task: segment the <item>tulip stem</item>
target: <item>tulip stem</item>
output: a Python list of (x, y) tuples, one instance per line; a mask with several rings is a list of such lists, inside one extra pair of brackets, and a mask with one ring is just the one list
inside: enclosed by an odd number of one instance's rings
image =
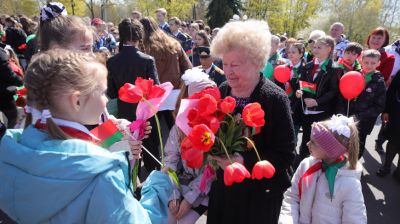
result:
[(159, 120), (157, 115), (157, 111), (153, 106), (148, 100), (144, 99), (143, 101), (147, 104), (154, 113), (154, 115), (156, 123), (158, 133), (160, 142), (161, 156), (161, 163), (162, 163), (161, 167), (165, 166), (164, 165), (164, 150), (162, 136), (161, 132), (161, 128)]
[(218, 139), (221, 144), (222, 148), (223, 148), (225, 153), (231, 164), (233, 163), (230, 157), (224, 144), (220, 138), (218, 138)]
[(244, 138), (251, 144), (255, 151), (259, 161), (261, 161), (261, 159), (257, 149), (253, 141), (247, 137), (245, 136), (242, 137)]

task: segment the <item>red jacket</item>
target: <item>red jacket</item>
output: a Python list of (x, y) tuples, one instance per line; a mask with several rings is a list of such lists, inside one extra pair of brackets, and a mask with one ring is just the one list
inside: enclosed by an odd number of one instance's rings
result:
[(385, 83), (390, 77), (391, 73), (394, 66), (395, 60), (395, 56), (386, 52), (379, 52), (381, 53), (381, 57), (380, 59), (381, 63), (380, 64), (377, 68), (377, 70), (381, 72), (381, 73), (384, 77)]

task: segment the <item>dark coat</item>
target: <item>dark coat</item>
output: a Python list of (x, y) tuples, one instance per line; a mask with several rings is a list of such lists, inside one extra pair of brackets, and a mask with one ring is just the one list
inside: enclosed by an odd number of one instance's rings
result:
[(392, 81), (387, 91), (386, 96), (386, 103), (385, 105), (384, 112), (389, 114), (389, 122), (387, 126), (387, 131), (386, 133), (389, 140), (389, 141), (394, 142), (397, 144), (395, 145), (400, 145), (400, 140), (399, 136), (400, 130), (400, 70), (395, 76)]
[[(315, 111), (323, 111), (329, 114), (333, 114), (336, 110), (337, 100), (339, 93), (339, 80), (343, 73), (343, 70), (330, 60), (326, 67), (326, 70), (321, 69), (318, 74), (315, 80), (313, 80), (313, 75), (312, 73), (314, 65), (314, 61), (310, 62), (305, 65), (305, 68), (302, 72), (300, 79), (302, 81), (304, 81), (317, 84), (316, 94), (314, 94), (303, 91), (303, 100), (306, 98), (312, 98), (316, 100), (318, 104), (316, 107), (308, 108), (308, 110)], [(306, 108), (304, 101), (302, 101), (304, 108)]]
[[(364, 89), (359, 96), (355, 99), (350, 101), (349, 116), (355, 116), (358, 120), (371, 119), (376, 119), (379, 115), (384, 110), (386, 95), (385, 97), (386, 90), (385, 86), (384, 79), (380, 72), (375, 72), (372, 76), (371, 80)], [(339, 100), (339, 104), (340, 104), (339, 108), (338, 113), (346, 115), (347, 113), (347, 107), (348, 103), (346, 99), (345, 99), (340, 94)]]
[(213, 64), (212, 63), (211, 69), (208, 73), (210, 79), (214, 81), (217, 85), (218, 86), (220, 86), (225, 80), (226, 82), (226, 78), (222, 69)]
[(23, 84), (22, 81), (21, 77), (20, 77), (13, 72), (9, 65), (8, 58), (6, 51), (2, 48), (0, 46), (0, 108), (4, 109), (11, 105), (14, 105), (13, 102), (14, 101), (13, 96), (15, 93), (15, 91), (10, 90), (9, 87), (16, 86), (20, 86)]
[(23, 57), (24, 50), (19, 49), (20, 46), (26, 43), (26, 40), (27, 36), (23, 30), (22, 29), (12, 28), (7, 28), (6, 31), (6, 44), (10, 45), (13, 49), (17, 55), (22, 55)]
[[(255, 88), (250, 97), (250, 102), (256, 102), (260, 103), (262, 108), (265, 112), (265, 125), (261, 128), (261, 132), (253, 137), (253, 139), (262, 159), (267, 160), (273, 164), (276, 170), (274, 177), (270, 179), (254, 180), (246, 179), (241, 183), (236, 183), (228, 187), (224, 185), (223, 177), (223, 173), (221, 169), (217, 170), (217, 179), (213, 182), (209, 195), (210, 198), (207, 223), (273, 223), (271, 220), (276, 220), (279, 215), (283, 192), (291, 185), (289, 176), (287, 170), (294, 160), (295, 139), (292, 120), (289, 105), (289, 101), (284, 91), (260, 74), (260, 82)], [(245, 167), (251, 172), (254, 164), (258, 161), (255, 153), (252, 149), (251, 151), (242, 152)], [(225, 81), (220, 87), (222, 98), (231, 94), (231, 89)]]
[[(108, 77), (108, 87), (107, 94), (111, 99), (118, 98), (118, 91), (125, 83), (129, 83), (134, 84), (137, 77), (141, 77), (147, 79), (153, 79), (155, 83), (159, 83), (157, 71), (153, 57), (152, 57), (141, 52), (136, 48), (131, 46), (124, 46), (118, 54), (110, 58), (107, 62), (107, 67), (109, 72)], [(118, 99), (117, 103), (118, 107), (118, 112), (119, 118), (124, 118), (130, 121), (135, 120), (136, 116), (135, 115), (137, 104), (125, 103)]]

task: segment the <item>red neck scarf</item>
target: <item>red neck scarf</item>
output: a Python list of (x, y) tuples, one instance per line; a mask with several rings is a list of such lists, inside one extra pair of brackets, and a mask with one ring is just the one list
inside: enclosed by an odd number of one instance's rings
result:
[[(93, 143), (97, 144), (98, 140), (89, 134), (85, 132), (72, 127), (60, 125), (57, 126), (65, 133), (73, 138), (92, 142)], [(41, 123), (41, 120), (38, 120), (34, 126), (34, 127), (38, 129), (47, 131), (47, 124), (45, 123)]]

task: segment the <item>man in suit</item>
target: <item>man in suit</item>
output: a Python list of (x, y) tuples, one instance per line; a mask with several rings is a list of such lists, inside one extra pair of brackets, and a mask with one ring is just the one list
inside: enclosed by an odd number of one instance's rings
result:
[(206, 46), (201, 46), (203, 47), (197, 47), (196, 50), (199, 55), (201, 67), (203, 71), (204, 72), (209, 75), (210, 79), (214, 81), (218, 86), (225, 81), (226, 81), (226, 78), (222, 69), (215, 65), (218, 61), (213, 57), (211, 56), (210, 52), (210, 48)]
[[(141, 23), (137, 20), (125, 19), (119, 24), (118, 28), (120, 36), (120, 46), (119, 53), (112, 57), (107, 62), (107, 67), (109, 72), (108, 77), (108, 87), (107, 94), (111, 99), (118, 98), (118, 90), (126, 83), (134, 84), (137, 77), (141, 77), (145, 79), (153, 79), (156, 84), (159, 84), (159, 81), (154, 58), (139, 51), (138, 47), (139, 43), (143, 36), (143, 28)], [(118, 118), (123, 118), (133, 122), (136, 118), (136, 112), (137, 104), (125, 103), (118, 99), (117, 101), (118, 113)], [(148, 139), (144, 140), (143, 144), (157, 157), (159, 157), (158, 146), (159, 146), (159, 142), (156, 131), (153, 131), (150, 135)], [(151, 157), (146, 154), (144, 154), (143, 158), (146, 169), (149, 172), (159, 167), (159, 166)], [(150, 121), (152, 126), (155, 127), (155, 121), (153, 117)]]

